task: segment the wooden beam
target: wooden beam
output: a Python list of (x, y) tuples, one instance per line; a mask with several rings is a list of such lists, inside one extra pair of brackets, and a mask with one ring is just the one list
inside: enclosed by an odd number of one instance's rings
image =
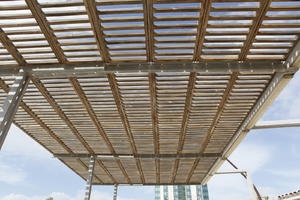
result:
[(37, 22), (40, 28), (49, 44), (60, 64), (61, 63), (65, 63), (68, 61), (67, 60), (59, 43), (56, 37), (52, 28), (51, 27), (49, 22), (47, 21), (46, 16), (42, 10), (42, 9), (37, 0), (25, 0), (33, 16)]
[[(137, 148), (134, 139), (133, 134), (132, 134), (128, 118), (127, 117), (126, 111), (124, 107), (119, 89), (117, 83), (116, 79), (115, 74), (110, 73), (106, 75), (108, 76), (107, 77), (113, 94), (118, 111), (124, 127), (126, 133), (130, 143), (133, 154), (137, 154)], [(140, 159), (136, 159), (136, 164), (139, 171), (141, 180), (144, 185), (145, 181), (145, 180), (141, 164)]]
[(4, 31), (0, 27), (0, 41), (2, 44), (13, 57), (19, 65), (25, 65), (27, 64), (25, 60), (18, 50), (14, 45), (13, 43), (8, 37)]
[(206, 30), (208, 23), (209, 15), (211, 8), (212, 0), (203, 0), (201, 3), (200, 17), (198, 23), (198, 27), (195, 45), (194, 52), (193, 61), (198, 61), (202, 59), (200, 57), (203, 46), (203, 44), (205, 37)]
[[(178, 147), (177, 152), (178, 154), (182, 153), (183, 148), (186, 136), (189, 120), (190, 113), (192, 102), (193, 95), (193, 91), (195, 87), (197, 73), (193, 72), (190, 75), (188, 85), (184, 112), (181, 126), (180, 135), (178, 143)], [(172, 183), (174, 183), (176, 178), (179, 165), (180, 161), (180, 159), (176, 159), (175, 161), (173, 173), (172, 178)]]
[(95, 0), (84, 0), (85, 7), (89, 17), (89, 20), (91, 24), (97, 44), (99, 50), (103, 61), (107, 63), (111, 61), (109, 54), (108, 48), (107, 48), (105, 40), (105, 36), (102, 30), (101, 23), (101, 21), (98, 15), (98, 11), (97, 9)]
[[(150, 90), (151, 106), (151, 112), (152, 124), (153, 134), (154, 152), (157, 156), (158, 155), (160, 151), (159, 142), (159, 128), (157, 103), (156, 78), (156, 74), (154, 73), (149, 73), (149, 86)], [(156, 182), (159, 183), (160, 183), (160, 161), (159, 159), (155, 159), (156, 175)]]
[[(207, 133), (204, 138), (203, 142), (200, 144), (200, 148), (199, 153), (204, 153), (206, 148), (208, 145), (210, 141), (212, 135), (222, 115), (224, 108), (225, 104), (227, 103), (230, 96), (230, 94), (238, 77), (238, 73), (232, 73), (230, 80), (228, 81), (227, 88), (218, 107), (217, 112), (209, 129)], [(187, 183), (191, 181), (190, 180), (195, 170), (199, 163), (200, 159), (199, 157), (197, 160), (196, 158), (191, 169), (188, 175), (187, 182), (186, 180)]]
[(261, 25), (267, 12), (272, 0), (261, 0), (260, 3), (260, 8), (257, 10), (256, 15), (257, 15), (255, 19), (254, 18), (253, 23), (247, 36), (247, 38), (241, 51), (239, 58), (239, 60), (246, 60), (247, 56), (248, 53), (251, 47), (253, 42), (255, 39)]
[(146, 36), (146, 41), (147, 57), (147, 61), (149, 62), (153, 62), (154, 60), (154, 35), (153, 12), (153, 4), (152, 0), (143, 0), (144, 18), (144, 28)]

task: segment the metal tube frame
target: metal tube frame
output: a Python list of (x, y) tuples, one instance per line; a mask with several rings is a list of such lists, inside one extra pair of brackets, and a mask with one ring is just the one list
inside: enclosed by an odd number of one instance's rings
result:
[(293, 70), (292, 68), (288, 68), (288, 65), (283, 62), (279, 61), (222, 61), (218, 62), (159, 62), (151, 63), (147, 62), (123, 63), (102, 63), (104, 62), (87, 63), (40, 65), (23, 66), (15, 67), (1, 67), (1, 75), (13, 75), (17, 74), (19, 70), (26, 72), (35, 77), (43, 78), (50, 77), (58, 77), (91, 76), (97, 76), (109, 73), (126, 72), (130, 73), (147, 72), (210, 72), (229, 73), (229, 72), (252, 73), (264, 73), (285, 72), (288, 70)]
[(0, 111), (0, 150), (1, 150), (9, 130), (13, 121), (15, 115), (17, 111), (19, 104), (20, 103), (28, 85), (29, 81), (29, 77), (26, 73), (24, 75), (16, 77), (14, 82), (10, 89), (10, 90), (5, 100), (1, 110)]
[(298, 120), (282, 120), (266, 121), (260, 121), (257, 123), (255, 125), (252, 129), (260, 129), (277, 128), (283, 128), (296, 127), (300, 127), (300, 119), (296, 119)]
[(90, 158), (88, 157), (93, 156), (97, 159), (103, 159), (101, 158), (109, 159), (109, 158), (113, 159), (130, 158), (149, 159), (163, 159), (188, 158), (195, 158), (193, 159), (199, 158), (218, 157), (222, 156), (221, 154), (217, 153), (211, 153), (195, 154), (191, 153), (191, 154), (144, 154), (53, 154), (54, 157), (59, 158)]

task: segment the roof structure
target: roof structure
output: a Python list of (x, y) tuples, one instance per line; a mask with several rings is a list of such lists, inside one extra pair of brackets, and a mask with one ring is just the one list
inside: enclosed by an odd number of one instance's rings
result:
[(88, 173), (89, 155), (96, 155), (93, 184), (142, 184), (146, 185), (167, 184), (196, 184), (205, 183), (222, 162), (224, 157), (228, 156), (268, 105), (296, 71), (298, 66), (299, 26), (300, 1), (266, 0), (259, 1), (188, 0), (66, 0), (60, 1), (32, 0), (0, 1), (0, 105), (2, 105), (17, 75), (29, 75), (30, 81), (13, 122), (26, 133), (56, 156), (76, 173), (85, 179)]

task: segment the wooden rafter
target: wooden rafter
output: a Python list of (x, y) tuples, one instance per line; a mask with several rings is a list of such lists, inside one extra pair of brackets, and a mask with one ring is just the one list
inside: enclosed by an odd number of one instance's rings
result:
[[(207, 133), (204, 137), (204, 139), (202, 143), (200, 144), (200, 148), (199, 153), (204, 153), (206, 148), (210, 141), (212, 135), (222, 115), (224, 108), (225, 104), (227, 103), (230, 96), (230, 94), (238, 77), (238, 73), (233, 73), (231, 76), (230, 80), (228, 81), (227, 88), (218, 107), (217, 112)], [(200, 160), (201, 159), (196, 159), (188, 175), (187, 182), (190, 182), (190, 180)]]
[(88, 14), (90, 23), (91, 23), (95, 38), (96, 38), (97, 45), (101, 55), (103, 62), (110, 62), (110, 59), (109, 52), (106, 45), (104, 34), (102, 30), (101, 23), (101, 21), (98, 15), (98, 9), (97, 11), (95, 0), (84, 0), (85, 7)]
[(77, 79), (73, 77), (69, 79), (72, 84), (73, 87), (79, 97), (79, 98), (83, 104), (89, 115), (94, 124), (102, 138), (106, 143), (107, 146), (112, 154), (116, 154), (116, 152), (112, 144), (106, 134), (102, 126), (95, 113), (88, 100)]
[(144, 18), (144, 26), (146, 37), (146, 41), (147, 57), (147, 61), (149, 62), (153, 62), (154, 60), (154, 34), (153, 15), (153, 4), (152, 0), (143, 0)]
[(255, 39), (261, 25), (267, 12), (272, 0), (261, 0), (260, 3), (260, 8), (257, 12), (257, 16), (253, 21), (253, 23), (247, 36), (247, 38), (241, 51), (240, 55), (239, 60), (245, 60), (252, 44)]
[[(127, 116), (118, 87), (116, 79), (115, 74), (110, 73), (106, 75), (108, 76), (107, 77), (112, 91), (118, 111), (124, 127), (126, 133), (128, 138), (131, 145), (131, 149), (134, 155), (138, 153), (137, 150), (133, 135), (131, 131), (130, 125)], [(140, 176), (142, 183), (145, 183), (145, 179), (144, 177), (140, 159), (136, 159), (137, 168), (138, 168), (140, 175)]]
[(200, 19), (199, 17), (198, 27), (194, 52), (193, 60), (195, 61), (199, 61), (200, 59), (201, 52), (203, 47), (203, 43), (205, 38), (205, 35), (209, 17), (209, 13), (211, 8), (212, 0), (203, 0), (203, 2), (201, 2)]
[[(156, 74), (154, 73), (149, 73), (149, 86), (150, 90), (151, 106), (151, 112), (152, 124), (153, 134), (154, 152), (157, 156), (158, 155), (160, 151), (159, 142), (159, 133), (158, 114), (157, 103), (156, 78)], [(156, 177), (156, 182), (159, 183), (160, 181), (160, 161), (159, 159), (155, 159)]]
[(2, 44), (13, 57), (19, 65), (26, 65), (26, 62), (22, 55), (20, 54), (18, 50), (13, 43), (8, 37), (4, 31), (3, 31), (1, 27), (0, 30), (0, 40)]
[(37, 0), (25, 0), (33, 16), (36, 20), (40, 28), (48, 42), (56, 57), (60, 63), (66, 63), (67, 61), (65, 56), (55, 35), (53, 30), (48, 22), (44, 13), (42, 10), (42, 9)]
[[(177, 152), (178, 154), (182, 153), (183, 148), (186, 136), (189, 120), (190, 113), (191, 109), (193, 95), (193, 91), (195, 87), (197, 73), (193, 72), (190, 75), (188, 85), (184, 111), (180, 133)], [(179, 165), (180, 160), (178, 159), (175, 160), (175, 161), (172, 179), (172, 183), (176, 182), (175, 181)]]

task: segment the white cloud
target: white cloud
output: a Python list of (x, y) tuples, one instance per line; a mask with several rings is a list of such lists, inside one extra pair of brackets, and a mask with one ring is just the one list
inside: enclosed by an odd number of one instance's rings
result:
[(300, 103), (299, 99), (300, 97), (299, 88), (300, 78), (300, 74), (299, 71), (289, 83), (286, 88), (285, 88), (267, 111), (264, 118), (268, 118), (265, 120), (281, 119), (285, 119), (300, 118)]
[[(3, 197), (0, 197), (1, 200), (45, 200), (50, 197), (53, 197), (54, 200), (82, 200), (84, 196), (84, 192), (82, 191), (78, 192), (75, 196), (71, 196), (64, 193), (58, 192), (54, 192), (48, 195), (38, 196), (28, 196), (20, 194), (10, 194)], [(111, 200), (112, 198), (112, 194), (97, 191), (93, 191), (91, 198), (91, 200)], [(120, 200), (138, 200), (136, 199), (126, 199), (121, 197), (117, 199)]]
[(16, 184), (21, 182), (25, 180), (26, 176), (26, 174), (22, 169), (12, 165), (5, 164), (1, 162), (0, 163), (0, 182), (3, 182), (7, 184)]
[(9, 131), (9, 132), (2, 149), (1, 155), (12, 156), (22, 156), (22, 158), (37, 159), (49, 158), (52, 155), (40, 145), (33, 140), (33, 139), (26, 135), (23, 131), (16, 127), (16, 126), (12, 125), (12, 126)]
[(289, 170), (284, 169), (280, 170), (276, 170), (272, 169), (273, 170), (268, 170), (266, 171), (276, 176), (280, 176), (282, 178), (289, 178), (293, 179), (296, 178), (300, 178), (300, 169), (287, 169)]

